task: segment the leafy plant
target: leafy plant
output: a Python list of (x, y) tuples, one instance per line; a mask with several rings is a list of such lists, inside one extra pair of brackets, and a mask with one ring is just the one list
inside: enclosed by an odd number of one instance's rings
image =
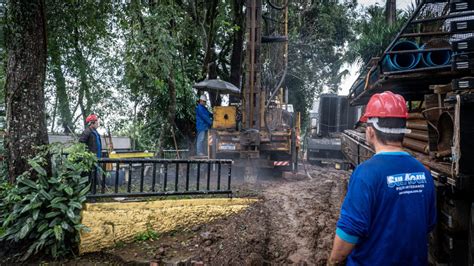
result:
[[(88, 173), (96, 162), (96, 158), (92, 153), (88, 152), (83, 144), (76, 144), (66, 149), (62, 144), (54, 144), (43, 148), (36, 156), (28, 161), (31, 169), (17, 178), (17, 182), (14, 186), (2, 185), (0, 192), (4, 194), (0, 202), (0, 223), (4, 231), (0, 233), (0, 241), (9, 241), (22, 243), (27, 248), (22, 257), (22, 261), (39, 252), (51, 255), (54, 259), (73, 252), (79, 241), (79, 232), (86, 227), (80, 223), (80, 212), (89, 190), (88, 179)], [(51, 159), (52, 173), (46, 172), (47, 158)], [(36, 175), (36, 179), (31, 178)]]
[(139, 241), (140, 242), (150, 240), (156, 240), (160, 237), (159, 233), (154, 230), (149, 223), (148, 225), (147, 223), (147, 230), (143, 232), (139, 233), (135, 236), (135, 241)]
[(397, 14), (397, 19), (393, 25), (389, 25), (386, 21), (384, 8), (377, 5), (372, 5), (366, 9), (357, 22), (354, 28), (358, 37), (350, 43), (346, 58), (350, 63), (358, 62), (362, 62), (362, 68), (364, 68), (366, 63), (368, 63), (372, 57), (379, 56), (383, 53), (386, 48), (402, 27), (411, 14), (412, 10), (404, 11), (399, 11)]

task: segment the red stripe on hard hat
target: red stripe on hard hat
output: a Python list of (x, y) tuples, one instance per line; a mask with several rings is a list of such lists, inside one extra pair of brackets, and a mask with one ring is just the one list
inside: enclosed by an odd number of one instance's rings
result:
[(408, 113), (405, 99), (401, 95), (392, 93), (391, 91), (386, 91), (386, 92), (374, 94), (370, 99), (368, 103), (364, 114), (359, 121), (363, 122), (367, 122), (367, 119), (371, 117), (388, 118), (408, 118)]

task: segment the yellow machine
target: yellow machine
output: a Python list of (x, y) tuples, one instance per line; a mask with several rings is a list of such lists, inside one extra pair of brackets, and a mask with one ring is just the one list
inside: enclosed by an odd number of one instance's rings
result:
[(212, 128), (215, 129), (236, 129), (237, 124), (236, 123), (236, 107), (234, 106), (218, 106), (213, 108), (214, 116)]

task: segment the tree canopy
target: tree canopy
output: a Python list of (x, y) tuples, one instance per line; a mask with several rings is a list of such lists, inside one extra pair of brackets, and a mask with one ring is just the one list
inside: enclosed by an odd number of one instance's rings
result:
[[(245, 0), (204, 0), (130, 1), (69, 1), (45, 0), (47, 51), (45, 86), (47, 130), (59, 133), (77, 133), (83, 128), (85, 117), (92, 112), (102, 117), (106, 129), (118, 134), (132, 136), (136, 149), (153, 149), (173, 146), (176, 140), (180, 145), (188, 146), (194, 135), (194, 107), (196, 94), (191, 85), (206, 78), (219, 78), (240, 86), (242, 82), (245, 30)], [(311, 107), (314, 97), (323, 91), (337, 92), (341, 79), (347, 72), (342, 68), (346, 61), (366, 60), (383, 49), (390, 38), (398, 29), (403, 20), (399, 19), (394, 27), (386, 27), (383, 21), (383, 8), (372, 7), (360, 13), (355, 0), (325, 1), (289, 1), (288, 30), (289, 39), (288, 70), (284, 85), (289, 90), (289, 102), (295, 106), (295, 110), (303, 113), (303, 119)], [(216, 95), (211, 95), (212, 105), (218, 104), (223, 100)], [(0, 82), (5, 79), (5, 74), (0, 71)]]

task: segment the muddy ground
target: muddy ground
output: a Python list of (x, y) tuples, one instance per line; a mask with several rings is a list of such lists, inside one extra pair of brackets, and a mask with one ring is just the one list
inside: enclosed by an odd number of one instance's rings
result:
[(300, 175), (298, 179), (285, 179), (279, 178), (261, 181), (256, 184), (239, 184), (237, 188), (241, 195), (250, 195), (262, 199), (257, 203), (252, 205), (244, 212), (197, 227), (185, 232), (176, 232), (161, 236), (158, 240), (138, 242), (116, 247), (103, 252), (115, 256), (128, 263), (142, 263), (147, 264), (151, 262), (180, 264), (201, 263), (216, 265), (230, 264), (239, 265), (260, 265), (266, 263), (278, 264), (325, 265), (331, 247), (339, 211), (346, 189), (350, 172), (312, 166), (308, 166), (307, 171), (309, 175)]
[(161, 236), (154, 240), (140, 241), (129, 244), (118, 243), (116, 247), (98, 253), (85, 255), (74, 259), (61, 261), (61, 264), (137, 264), (150, 265), (150, 261), (157, 264), (200, 265), (204, 264), (215, 265), (233, 264), (238, 265), (287, 264), (310, 265), (324, 265), (329, 254), (341, 203), (345, 193), (350, 172), (337, 170), (329, 167), (306, 166), (306, 171), (300, 171), (299, 178), (265, 178), (255, 184), (237, 182), (234, 187), (237, 196), (245, 196), (262, 199), (241, 213), (200, 226), (195, 226), (192, 230), (172, 232)]

